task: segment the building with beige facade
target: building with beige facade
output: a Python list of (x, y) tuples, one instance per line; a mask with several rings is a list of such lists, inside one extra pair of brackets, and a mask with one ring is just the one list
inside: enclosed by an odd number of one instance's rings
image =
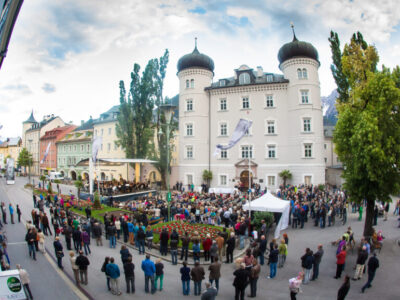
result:
[(326, 183), (330, 184), (330, 185), (339, 187), (343, 185), (345, 179), (341, 178), (343, 170), (343, 165), (339, 159), (339, 158), (335, 151), (335, 145), (333, 141), (334, 126), (324, 126), (324, 135), (325, 139), (324, 146), (324, 159), (326, 166)]
[(14, 159), (14, 167), (17, 167), (19, 154), (22, 148), (22, 141), (20, 137), (17, 137), (13, 138), (7, 138), (4, 142), (0, 143), (0, 169), (6, 168), (5, 167), (6, 163), (6, 159), (9, 157), (13, 159)]
[(37, 122), (34, 117), (32, 112), (30, 116), (23, 124), (22, 141), (22, 147), (27, 148), (28, 152), (32, 154), (33, 161), (33, 165), (31, 171), (33, 175), (40, 175), (40, 160), (42, 159), (40, 156), (40, 138), (44, 136), (46, 132), (51, 130), (57, 127), (61, 127), (65, 125), (64, 121), (58, 116), (50, 115), (44, 116), (42, 122)]
[[(316, 184), (325, 183), (325, 175), (323, 118), (320, 95), (320, 85), (318, 73), (319, 63), (317, 50), (309, 43), (298, 40), (294, 34), (293, 41), (282, 46), (278, 53), (279, 67), (283, 74), (265, 73), (261, 67), (254, 69), (244, 65), (234, 70), (234, 76), (214, 80), (214, 63), (211, 58), (199, 52), (196, 46), (193, 52), (184, 56), (178, 61), (179, 93), (179, 179), (185, 185), (193, 183), (197, 187), (203, 183), (202, 174), (204, 170), (211, 170), (213, 174), (212, 187), (233, 187), (241, 184), (247, 187), (249, 175), (253, 182), (272, 190), (278, 188), (281, 182), (278, 173), (287, 168), (293, 174), (290, 184)], [(227, 145), (230, 137), (241, 118), (251, 120), (253, 124), (248, 135), (232, 148), (221, 152), (217, 157), (212, 156), (217, 144)]]

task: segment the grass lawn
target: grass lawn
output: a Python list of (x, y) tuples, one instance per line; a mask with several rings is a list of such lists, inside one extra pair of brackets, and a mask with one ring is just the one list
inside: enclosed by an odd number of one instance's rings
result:
[[(121, 213), (125, 212), (130, 213), (132, 212), (125, 210), (117, 208), (111, 207), (104, 205), (102, 205), (102, 209), (100, 210), (98, 210), (92, 209), (91, 215), (102, 223), (103, 223), (103, 217), (105, 213), (109, 213), (107, 214), (113, 213), (117, 213), (115, 212)], [(71, 207), (69, 210), (80, 215), (85, 216), (86, 216), (85, 210), (85, 207), (82, 207), (82, 209)]]

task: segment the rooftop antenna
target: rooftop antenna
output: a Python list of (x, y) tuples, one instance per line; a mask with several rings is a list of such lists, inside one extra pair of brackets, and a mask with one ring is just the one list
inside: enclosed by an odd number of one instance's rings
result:
[(294, 24), (291, 20), (290, 25), (292, 29), (293, 35), (293, 41), (298, 41), (297, 37), (296, 37), (294, 28)]

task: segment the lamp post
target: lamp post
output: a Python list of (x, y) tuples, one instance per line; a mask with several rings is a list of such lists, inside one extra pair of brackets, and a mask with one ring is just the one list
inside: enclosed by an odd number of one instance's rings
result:
[[(169, 174), (169, 147), (170, 129), (171, 121), (173, 113), (176, 108), (176, 106), (171, 103), (165, 103), (159, 106), (162, 113), (164, 113), (165, 118), (166, 122), (166, 133), (167, 161), (166, 174), (167, 194), (168, 216), (168, 221), (170, 221), (170, 203), (172, 198), (171, 195), (170, 191)], [(160, 131), (159, 134), (161, 135), (163, 134), (160, 127)]]

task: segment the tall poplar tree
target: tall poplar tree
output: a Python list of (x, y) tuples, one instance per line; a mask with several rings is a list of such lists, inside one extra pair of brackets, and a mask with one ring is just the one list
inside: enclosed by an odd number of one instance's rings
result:
[[(393, 72), (383, 66), (381, 71), (376, 69), (379, 58), (376, 48), (366, 43), (361, 34), (357, 33), (353, 35), (349, 44), (345, 45), (340, 62), (341, 66), (341, 72), (348, 84), (348, 100), (337, 102), (338, 120), (334, 134), (335, 149), (344, 166), (343, 177), (345, 181), (344, 187), (348, 192), (351, 200), (359, 203), (366, 200), (367, 205), (363, 235), (367, 237), (371, 237), (374, 212), (375, 201), (391, 202), (390, 195), (397, 194), (400, 190), (400, 117), (399, 110), (400, 106), (399, 71), (398, 66)], [(333, 77), (337, 76), (337, 72), (332, 71)], [(338, 62), (334, 63), (338, 67)]]

